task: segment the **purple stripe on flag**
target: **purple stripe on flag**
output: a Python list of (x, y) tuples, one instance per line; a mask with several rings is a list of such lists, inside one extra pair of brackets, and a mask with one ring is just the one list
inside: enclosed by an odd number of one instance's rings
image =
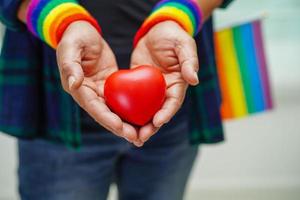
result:
[(254, 37), (256, 49), (256, 56), (258, 59), (258, 63), (260, 66), (260, 70), (262, 85), (263, 92), (264, 94), (264, 98), (265, 104), (267, 109), (272, 109), (273, 107), (272, 94), (271, 90), (270, 83), (267, 66), (265, 53), (264, 48), (263, 40), (262, 35), (261, 22), (262, 21), (258, 20), (253, 23), (253, 25)]

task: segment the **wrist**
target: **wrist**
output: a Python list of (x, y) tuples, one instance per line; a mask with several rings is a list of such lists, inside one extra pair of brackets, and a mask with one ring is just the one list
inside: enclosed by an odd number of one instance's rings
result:
[(60, 39), (59, 42), (66, 42), (70, 44), (81, 46), (83, 46), (87, 45), (86, 42), (87, 41), (95, 41), (95, 39), (100, 40), (102, 39), (102, 37), (94, 26), (88, 22), (83, 20), (78, 20), (80, 21), (75, 21), (70, 24), (66, 29)]
[(205, 20), (209, 18), (214, 10), (215, 9), (221, 6), (223, 2), (223, 0), (208, 0), (210, 1), (204, 0), (198, 0), (198, 3), (201, 8), (203, 12), (203, 19)]
[(21, 4), (18, 11), (17, 16), (19, 20), (26, 24), (26, 19), (28, 7), (30, 0), (23, 0)]
[(38, 37), (52, 47), (56, 48), (63, 34), (70, 24), (77, 21), (85, 21), (89, 23), (95, 27), (101, 35), (101, 29), (96, 20), (81, 6), (74, 0), (31, 0), (28, 6), (27, 15), (27, 27), (34, 35)]
[(149, 17), (145, 20), (141, 27), (136, 34), (134, 41), (134, 46), (136, 46), (139, 40), (154, 26), (159, 23), (166, 21), (174, 21), (179, 25), (188, 33), (192, 36), (195, 36), (200, 30), (202, 24), (203, 18), (202, 12), (198, 3), (194, 0), (162, 0), (154, 7), (153, 11)]
[(213, 0), (214, 6), (216, 8), (220, 7), (222, 4), (224, 0)]

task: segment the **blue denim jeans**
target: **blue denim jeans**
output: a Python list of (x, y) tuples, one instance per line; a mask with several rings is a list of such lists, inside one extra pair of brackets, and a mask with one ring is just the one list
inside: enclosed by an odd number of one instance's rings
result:
[(107, 198), (108, 193), (111, 183), (116, 183), (118, 190), (120, 200), (178, 200), (182, 199), (187, 181), (199, 147), (189, 145), (188, 139), (188, 121), (185, 109), (181, 109), (178, 114), (141, 148), (137, 148), (126, 141), (115, 136), (102, 128), (94, 129), (87, 129), (83, 135), (83, 148), (78, 152), (69, 149), (63, 146), (42, 140), (35, 140), (31, 141), (19, 140), (18, 144), (19, 148), (19, 169), (18, 171), (20, 196), (22, 200), (103, 200)]

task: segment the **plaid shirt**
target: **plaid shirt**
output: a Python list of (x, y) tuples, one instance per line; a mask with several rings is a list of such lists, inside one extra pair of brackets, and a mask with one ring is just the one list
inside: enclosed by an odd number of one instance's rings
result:
[[(80, 108), (75, 102), (70, 95), (65, 92), (61, 86), (59, 73), (56, 61), (55, 51), (34, 37), (27, 31), (25, 26), (17, 20), (16, 12), (21, 0), (3, 0), (0, 4), (0, 18), (7, 28), (4, 36), (2, 50), (0, 58), (0, 130), (13, 136), (27, 139), (42, 138), (65, 144), (73, 148), (78, 148), (81, 143), (81, 129)], [(187, 94), (190, 102), (189, 106), (190, 138), (191, 144), (212, 143), (223, 141), (224, 139), (222, 124), (219, 109), (221, 101), (216, 69), (213, 39), (213, 30), (212, 19), (209, 19), (204, 25), (201, 32), (195, 39), (197, 43), (200, 66), (199, 75), (200, 84), (195, 87), (190, 87)], [(223, 6), (226, 6), (230, 1), (225, 1)]]

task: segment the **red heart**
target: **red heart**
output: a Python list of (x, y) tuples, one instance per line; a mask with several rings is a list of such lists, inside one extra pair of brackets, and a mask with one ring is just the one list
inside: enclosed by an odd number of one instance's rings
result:
[(151, 120), (155, 114), (162, 106), (164, 102), (166, 90), (166, 85), (165, 80), (162, 74), (158, 68), (151, 66), (140, 66), (133, 69), (127, 70), (120, 70), (110, 75), (107, 79), (105, 83), (104, 90), (104, 95), (106, 103), (112, 111), (122, 118), (123, 120), (135, 125), (143, 126)]

